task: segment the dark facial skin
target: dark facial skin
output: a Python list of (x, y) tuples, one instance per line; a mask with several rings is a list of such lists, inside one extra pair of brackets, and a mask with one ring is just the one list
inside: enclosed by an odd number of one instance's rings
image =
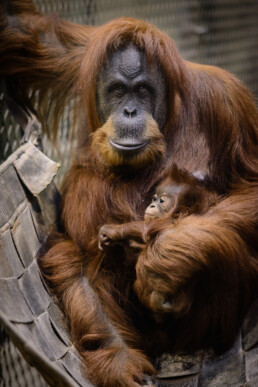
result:
[(110, 144), (116, 149), (124, 153), (129, 153), (145, 147), (147, 141), (142, 138), (146, 129), (146, 114), (150, 115), (157, 123), (160, 130), (162, 129), (166, 120), (166, 90), (164, 78), (156, 63), (149, 65), (144, 54), (132, 45), (126, 48), (111, 55), (107, 64), (99, 79), (97, 89), (97, 101), (99, 117), (103, 125), (111, 115), (115, 127), (114, 134), (110, 140)]

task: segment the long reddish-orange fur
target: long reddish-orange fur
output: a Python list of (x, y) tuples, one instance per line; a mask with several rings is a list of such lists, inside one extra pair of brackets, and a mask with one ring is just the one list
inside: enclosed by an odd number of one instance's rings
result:
[[(73, 339), (83, 358), (94, 383), (99, 386), (138, 386), (144, 373), (153, 374), (154, 370), (143, 350), (153, 353), (168, 349), (194, 348), (212, 344), (220, 348), (230, 345), (257, 288), (258, 155), (257, 111), (251, 95), (241, 82), (225, 71), (214, 67), (188, 63), (181, 58), (172, 40), (165, 34), (143, 21), (126, 18), (118, 19), (98, 28), (79, 26), (40, 15), (33, 7), (30, 0), (1, 2), (0, 75), (20, 88), (16, 98), (31, 107), (35, 94), (39, 96), (38, 112), (41, 118), (47, 117), (49, 97), (51, 104), (50, 115), (56, 122), (68, 98), (75, 96), (81, 99), (80, 119), (87, 113), (87, 123), (81, 128), (83, 133), (93, 134), (100, 126), (96, 104), (96, 88), (98, 76), (111, 53), (131, 43), (144, 50), (149, 62), (157, 61), (165, 76), (168, 89), (168, 118), (162, 131), (166, 144), (166, 154), (156, 161), (129, 168), (111, 168), (96, 156), (92, 147), (92, 137), (84, 135), (84, 141), (78, 149), (77, 156), (63, 184), (59, 234), (52, 234), (49, 251), (40, 261), (41, 268), (53, 291), (58, 298), (68, 319)], [(190, 172), (200, 169), (206, 173), (219, 194), (225, 196), (221, 202), (202, 215), (191, 215), (178, 222), (176, 226), (161, 228), (139, 259), (135, 270), (123, 269), (123, 250), (117, 246), (107, 254), (98, 250), (97, 239), (99, 227), (105, 223), (122, 223), (140, 219), (157, 185), (173, 163)], [(154, 287), (175, 297), (190, 287), (193, 293), (189, 311), (180, 319), (167, 319), (154, 335), (155, 325), (146, 309), (135, 298), (132, 286), (135, 280), (140, 302), (149, 307), (148, 297)]]

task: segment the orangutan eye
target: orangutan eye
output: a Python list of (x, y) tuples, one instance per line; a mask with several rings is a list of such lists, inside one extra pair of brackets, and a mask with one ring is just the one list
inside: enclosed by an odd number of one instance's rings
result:
[(126, 88), (124, 84), (122, 83), (115, 83), (111, 85), (110, 85), (108, 89), (108, 91), (109, 93), (114, 95), (117, 96), (121, 96), (126, 93)]
[(141, 96), (143, 97), (143, 96), (147, 95), (148, 91), (148, 89), (146, 85), (142, 84), (138, 85), (137, 89), (137, 93)]
[(152, 200), (155, 201), (157, 201), (157, 195), (154, 195)]
[(164, 203), (165, 201), (165, 197), (163, 197), (165, 196), (161, 197), (159, 201), (160, 203)]
[(116, 85), (117, 86), (113, 89), (116, 90), (114, 91), (121, 92), (125, 90), (125, 87), (121, 84), (120, 84)]

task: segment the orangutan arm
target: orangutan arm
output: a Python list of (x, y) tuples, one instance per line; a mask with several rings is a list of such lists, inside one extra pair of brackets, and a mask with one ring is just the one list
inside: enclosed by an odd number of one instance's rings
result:
[(117, 304), (112, 294), (112, 278), (104, 274), (97, 277), (92, 286), (86, 275), (86, 264), (87, 258), (73, 242), (60, 234), (53, 234), (48, 243), (49, 251), (39, 259), (39, 266), (52, 291), (58, 299), (68, 320), (73, 341), (80, 354), (87, 369), (87, 373), (92, 381), (98, 386), (109, 387), (139, 387), (141, 382), (144, 378), (144, 374), (154, 374), (155, 370), (144, 354), (137, 349), (139, 340), (135, 331), (129, 326), (123, 310)]
[(106, 224), (101, 227), (99, 233), (99, 248), (102, 250), (107, 246), (115, 244), (120, 244), (127, 245), (130, 247), (139, 247), (145, 243), (144, 241), (143, 234), (145, 230), (145, 221), (137, 221), (133, 222), (125, 223), (120, 225), (116, 224)]
[[(51, 114), (51, 133), (57, 130), (58, 120), (68, 102), (78, 94), (75, 86), (77, 82), (81, 64), (87, 45), (89, 35), (95, 27), (83, 26), (62, 20), (55, 16), (43, 16), (35, 7), (31, 0), (2, 0), (0, 4), (0, 77), (3, 77), (8, 88), (8, 94), (21, 106), (25, 106), (35, 113), (44, 124)], [(35, 109), (35, 94), (39, 103)]]

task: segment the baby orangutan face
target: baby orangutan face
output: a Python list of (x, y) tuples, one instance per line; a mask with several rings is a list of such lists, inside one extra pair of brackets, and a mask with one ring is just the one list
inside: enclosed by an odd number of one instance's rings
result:
[(146, 208), (144, 216), (144, 220), (148, 220), (147, 221), (159, 218), (164, 216), (171, 211), (176, 207), (177, 201), (178, 196), (181, 191), (181, 187), (178, 185), (174, 185), (162, 184), (157, 187), (156, 192), (153, 197), (151, 204)]

